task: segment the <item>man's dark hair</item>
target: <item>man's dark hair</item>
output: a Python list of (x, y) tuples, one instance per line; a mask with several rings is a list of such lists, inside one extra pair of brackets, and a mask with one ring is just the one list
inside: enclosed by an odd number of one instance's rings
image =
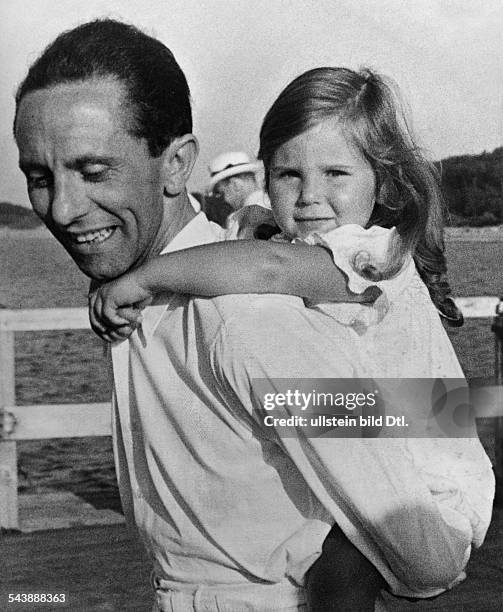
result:
[(146, 139), (151, 155), (159, 156), (175, 137), (192, 132), (192, 121), (189, 89), (185, 76), (170, 50), (159, 41), (145, 34), (133, 26), (108, 19), (89, 22), (61, 34), (49, 45), (31, 67), (25, 79), (19, 87), (16, 96), (16, 118), (21, 100), (30, 92), (69, 82), (82, 81), (95, 77), (110, 77), (118, 79), (125, 86), (130, 119), (129, 131), (134, 136)]

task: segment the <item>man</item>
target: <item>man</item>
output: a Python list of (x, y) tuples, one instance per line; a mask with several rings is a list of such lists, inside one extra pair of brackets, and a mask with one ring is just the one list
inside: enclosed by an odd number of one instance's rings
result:
[[(114, 381), (113, 420), (114, 450), (124, 512), (129, 523), (135, 525), (153, 560), (157, 610), (192, 610), (305, 610), (304, 580), (307, 571), (319, 555), (325, 537), (335, 520), (399, 593), (436, 593), (457, 577), (463, 566), (467, 545), (446, 527), (432, 503), (422, 500), (423, 489), (402, 485), (410, 480), (406, 458), (391, 447), (386, 466), (375, 442), (338, 439), (335, 462), (333, 440), (283, 438), (261, 425), (252, 388), (253, 378), (352, 378), (360, 370), (354, 355), (335, 344), (348, 330), (314, 310), (306, 310), (301, 299), (284, 296), (230, 296), (209, 300), (175, 296), (146, 308), (141, 329), (112, 350)], [(106, 19), (86, 24), (59, 36), (33, 65), (16, 96), (15, 136), (32, 206), (84, 273), (96, 282), (113, 279), (157, 254), (221, 239), (220, 230), (194, 211), (185, 187), (197, 155), (198, 143), (193, 135), (187, 82), (170, 51), (159, 42), (126, 25)], [(381, 501), (380, 513), (369, 514), (365, 508), (377, 484)], [(345, 558), (361, 554), (341, 536), (340, 549)], [(427, 552), (439, 550), (438, 542), (445, 543), (440, 557), (430, 558)], [(417, 546), (410, 548), (410, 529), (419, 534)], [(386, 508), (402, 507), (405, 512), (387, 517)], [(403, 519), (413, 525), (404, 531)]]
[(227, 239), (245, 238), (252, 237), (246, 234), (246, 227), (256, 225), (261, 222), (271, 221), (272, 217), (270, 213), (270, 204), (268, 196), (260, 186), (258, 176), (260, 169), (260, 164), (252, 161), (245, 152), (227, 152), (219, 155), (209, 164), (210, 180), (206, 191), (218, 196), (232, 208), (233, 212), (229, 214), (226, 220)]

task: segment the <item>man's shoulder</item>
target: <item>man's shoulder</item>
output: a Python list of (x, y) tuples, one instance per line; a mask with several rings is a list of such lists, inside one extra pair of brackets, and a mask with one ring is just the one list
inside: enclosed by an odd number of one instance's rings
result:
[(211, 308), (219, 319), (221, 325), (229, 330), (236, 328), (244, 329), (250, 326), (255, 326), (259, 320), (265, 324), (271, 322), (275, 323), (284, 318), (304, 316), (306, 308), (302, 299), (296, 296), (273, 294), (234, 294), (230, 295), (224, 295), (206, 299), (202, 298), (194, 298), (195, 308), (199, 310), (207, 310)]
[(198, 319), (208, 338), (208, 331), (212, 337), (217, 334), (224, 335), (230, 340), (234, 337), (251, 339), (263, 335), (266, 329), (275, 329), (279, 334), (279, 329), (287, 320), (289, 326), (294, 319), (304, 316), (306, 308), (302, 299), (295, 296), (272, 294), (233, 294), (207, 298), (195, 297), (191, 299), (195, 311), (199, 314)]
[[(217, 362), (227, 364), (233, 368), (247, 363), (253, 371), (262, 369), (277, 376), (288, 376), (299, 375), (307, 369), (321, 376), (333, 376), (340, 370), (340, 364), (344, 363), (344, 374), (351, 377), (356, 360), (349, 335), (349, 330), (321, 312), (306, 308), (302, 299), (294, 296), (248, 294), (221, 296), (207, 300), (195, 299), (195, 308), (201, 311), (200, 321), (203, 329), (214, 325), (216, 315), (219, 319), (218, 326), (212, 328), (210, 351)], [(209, 318), (204, 317), (209, 307), (214, 311)]]

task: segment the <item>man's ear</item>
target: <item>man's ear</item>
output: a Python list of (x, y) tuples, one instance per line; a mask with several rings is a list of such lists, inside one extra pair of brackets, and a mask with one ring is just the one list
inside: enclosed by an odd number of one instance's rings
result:
[(171, 196), (176, 196), (183, 192), (191, 173), (199, 152), (199, 145), (195, 136), (191, 134), (187, 134), (180, 137), (175, 138), (163, 153), (164, 158), (163, 163), (163, 182), (166, 195)]

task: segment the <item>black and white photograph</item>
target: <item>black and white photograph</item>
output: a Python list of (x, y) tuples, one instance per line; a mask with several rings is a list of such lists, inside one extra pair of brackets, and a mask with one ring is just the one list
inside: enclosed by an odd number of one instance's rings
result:
[(5, 0), (0, 7), (0, 130), (3, 152), (0, 161), (0, 611), (111, 612), (503, 612), (503, 5), (501, 0), (89, 0)]

